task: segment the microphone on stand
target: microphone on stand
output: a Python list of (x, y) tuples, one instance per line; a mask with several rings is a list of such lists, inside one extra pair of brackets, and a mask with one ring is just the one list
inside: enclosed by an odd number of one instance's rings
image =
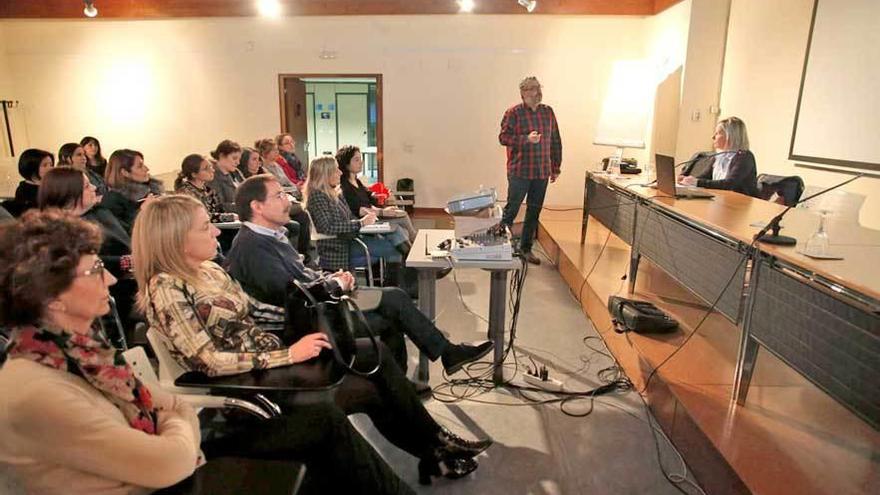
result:
[(777, 245), (788, 245), (786, 246), (796, 245), (797, 242), (795, 238), (779, 234), (781, 228), (780, 222), (787, 212), (794, 207), (809, 200), (850, 183), (864, 176), (866, 173), (859, 173), (851, 178), (838, 184), (801, 199), (794, 204), (787, 207), (779, 214), (775, 216), (772, 220), (753, 237), (754, 241)]

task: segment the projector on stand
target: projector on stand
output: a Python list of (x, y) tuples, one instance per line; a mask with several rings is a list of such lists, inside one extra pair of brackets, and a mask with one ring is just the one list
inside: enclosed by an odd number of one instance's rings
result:
[(458, 260), (484, 261), (488, 260), (507, 261), (511, 260), (513, 256), (513, 250), (508, 229), (501, 225), (502, 213), (500, 206), (495, 206), (495, 189), (488, 190), (482, 189), (479, 192), (457, 196), (447, 203), (446, 212), (453, 216), (454, 222), (455, 238), (452, 242), (449, 250), (451, 255)]

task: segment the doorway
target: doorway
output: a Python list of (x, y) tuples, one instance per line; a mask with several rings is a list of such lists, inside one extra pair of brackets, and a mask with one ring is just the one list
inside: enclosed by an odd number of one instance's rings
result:
[(334, 155), (341, 146), (354, 145), (360, 148), (364, 161), (363, 181), (368, 184), (383, 180), (382, 107), (382, 74), (280, 74), (279, 79), (282, 131), (291, 134), (296, 142), (296, 153), (306, 165), (314, 157), (324, 155)]

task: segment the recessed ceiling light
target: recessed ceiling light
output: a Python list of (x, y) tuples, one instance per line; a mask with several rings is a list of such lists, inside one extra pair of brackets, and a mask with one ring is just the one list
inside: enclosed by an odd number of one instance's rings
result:
[(280, 17), (282, 10), (281, 3), (277, 0), (258, 0), (258, 10), (261, 16), (268, 17)]
[(468, 13), (472, 12), (475, 6), (474, 0), (458, 0), (459, 8), (459, 13)]

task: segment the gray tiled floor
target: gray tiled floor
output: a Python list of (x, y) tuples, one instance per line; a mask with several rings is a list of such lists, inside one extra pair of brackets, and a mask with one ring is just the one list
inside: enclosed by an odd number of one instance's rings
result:
[[(423, 493), (500, 494), (569, 494), (592, 493), (615, 494), (678, 493), (667, 481), (660, 470), (644, 407), (634, 392), (597, 398), (593, 413), (580, 419), (562, 414), (559, 405), (531, 405), (503, 388), (476, 397), (481, 403), (469, 400), (447, 405), (433, 399), (425, 404), (438, 420), (463, 435), (491, 436), (497, 443), (478, 458), (481, 468), (464, 480), (436, 480), (431, 488), (417, 486), (416, 460), (390, 445), (373, 430), (364, 416), (353, 419), (403, 479)], [(530, 267), (525, 287), (516, 344), (520, 358), (531, 356), (534, 360), (551, 368), (551, 375), (565, 382), (568, 390), (588, 390), (600, 384), (596, 376), (599, 370), (612, 364), (611, 360), (588, 349), (582, 342), (583, 337), (597, 335), (590, 322), (582, 313), (555, 268), (545, 261), (541, 267)], [(455, 279), (451, 275), (438, 282), (438, 325), (455, 342), (485, 339), (486, 324), (466, 310), (459, 299)], [(464, 269), (456, 274), (465, 301), (476, 314), (488, 315), (488, 273)], [(664, 465), (668, 473), (683, 473), (682, 461), (658, 432)], [(438, 361), (431, 366), (431, 384), (436, 388), (444, 381)], [(581, 412), (588, 408), (587, 400), (565, 405), (572, 412)], [(416, 349), (411, 349), (411, 372), (415, 367)], [(683, 483), (682, 488), (688, 493), (697, 493), (697, 489)], [(593, 340), (591, 344), (605, 349), (600, 342)]]

